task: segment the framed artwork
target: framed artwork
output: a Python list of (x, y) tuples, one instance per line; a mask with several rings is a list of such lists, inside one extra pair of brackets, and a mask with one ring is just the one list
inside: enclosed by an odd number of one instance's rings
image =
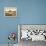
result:
[(11, 17), (16, 17), (17, 15), (17, 8), (15, 7), (4, 7), (4, 16)]

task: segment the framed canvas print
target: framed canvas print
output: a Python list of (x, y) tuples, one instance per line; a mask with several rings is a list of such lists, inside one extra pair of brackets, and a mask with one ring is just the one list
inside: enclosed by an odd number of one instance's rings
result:
[(4, 7), (4, 16), (11, 17), (16, 17), (17, 15), (17, 8), (15, 7)]

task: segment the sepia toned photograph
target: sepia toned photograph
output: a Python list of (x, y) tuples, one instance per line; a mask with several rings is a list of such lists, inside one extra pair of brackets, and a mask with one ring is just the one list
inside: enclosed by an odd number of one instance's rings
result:
[(16, 17), (17, 13), (17, 8), (15, 7), (5, 7), (4, 10), (4, 14), (5, 16)]

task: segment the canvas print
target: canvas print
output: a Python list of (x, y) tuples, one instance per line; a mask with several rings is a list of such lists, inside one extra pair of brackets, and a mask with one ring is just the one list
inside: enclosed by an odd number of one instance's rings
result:
[(15, 7), (4, 7), (4, 16), (16, 17), (17, 15), (17, 8)]

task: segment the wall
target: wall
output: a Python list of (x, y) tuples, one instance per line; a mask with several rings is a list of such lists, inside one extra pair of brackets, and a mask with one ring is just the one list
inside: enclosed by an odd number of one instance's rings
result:
[(21, 20), (20, 18), (21, 24), (25, 23), (23, 24), (46, 24), (46, 0), (24, 0), (26, 1), (23, 0), (20, 5), (21, 9)]
[[(17, 27), (18, 24), (46, 24), (46, 0), (0, 0), (0, 44), (3, 43), (8, 43), (8, 41), (7, 37), (10, 31), (11, 32), (18, 32)], [(9, 18), (11, 17), (7, 18), (9, 17), (4, 17), (4, 10), (3, 12), (4, 8), (5, 7), (9, 7), (9, 6), (13, 7), (17, 7), (17, 17), (15, 18), (16, 17)], [(17, 41), (16, 40), (16, 42), (17, 42)]]

